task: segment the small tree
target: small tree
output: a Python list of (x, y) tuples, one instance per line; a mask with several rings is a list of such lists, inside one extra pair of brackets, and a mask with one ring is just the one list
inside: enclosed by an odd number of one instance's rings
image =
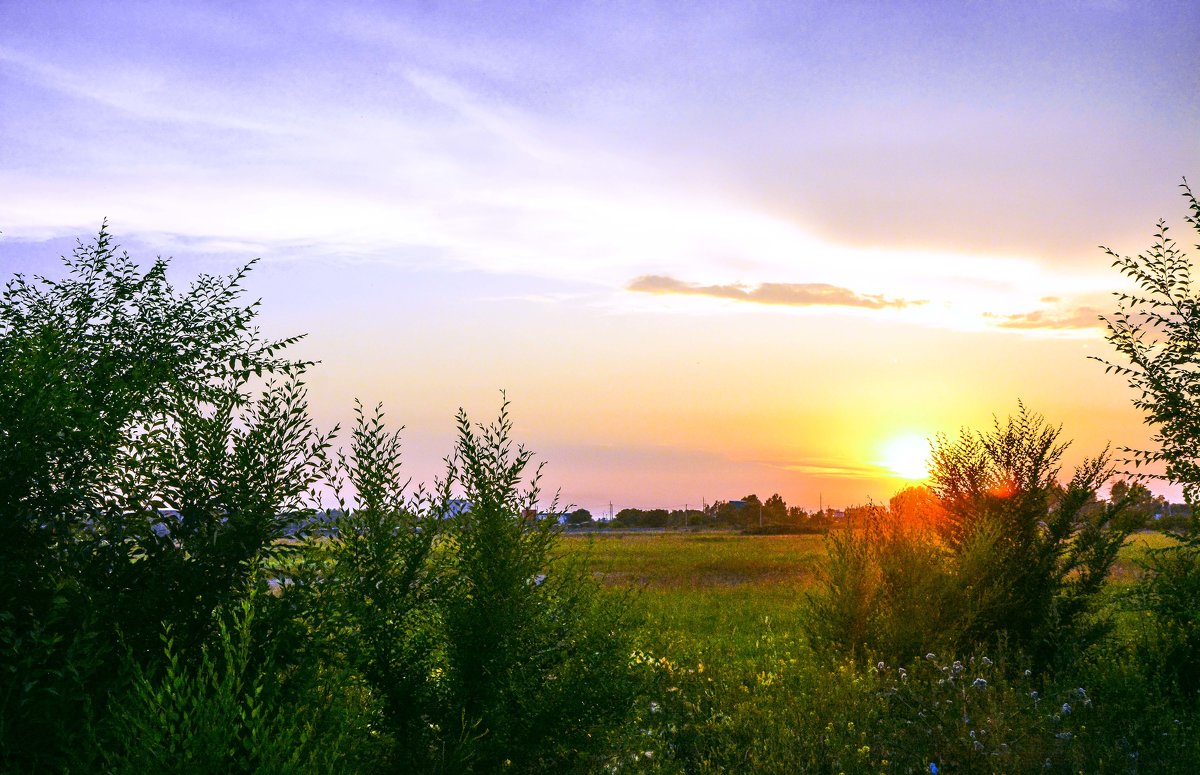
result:
[(764, 520), (766, 524), (778, 525), (785, 524), (787, 517), (787, 504), (779, 494), (775, 493), (764, 502), (762, 507), (763, 509)]
[(582, 525), (592, 523), (593, 519), (592, 514), (586, 509), (580, 508), (569, 513), (567, 517), (567, 525)]
[[(349, 450), (331, 458), (327, 466), (333, 491), (355, 497), (339, 497), (337, 535), (309, 544), (310, 567), (282, 596), (294, 600), (311, 632), (322, 634), (325, 661), (346, 663), (368, 689), (379, 713), (374, 723), (388, 768), (404, 772), (591, 771), (610, 734), (629, 710), (634, 683), (629, 668), (628, 628), (619, 601), (603, 594), (583, 569), (556, 556), (557, 520), (537, 517), (537, 477), (525, 481), (530, 453), (512, 443), (506, 404), (496, 424), (474, 426), (459, 412), (459, 436), (444, 479), (429, 493), (410, 490), (402, 474), (399, 434), (387, 431), (380, 408), (369, 414), (359, 407)], [(452, 487), (463, 497), (452, 500)]]
[(1002, 631), (1012, 642), (1046, 663), (1060, 646), (1084, 638), (1084, 616), (1101, 587), (1126, 537), (1140, 525), (1140, 517), (1128, 509), (1125, 501), (1100, 503), (1095, 494), (1112, 475), (1107, 452), (1083, 461), (1065, 485), (1060, 483), (1061, 459), (1070, 442), (1060, 442), (1061, 428), (1049, 425), (1044, 418), (1020, 405), (1019, 413), (985, 433), (962, 432), (955, 441), (939, 436), (932, 455), (931, 487), (946, 515), (936, 530), (956, 562), (963, 599), (957, 628), (966, 643), (980, 643)]
[(1064, 487), (1058, 481), (1061, 457), (1067, 445), (1058, 441), (1061, 431), (1021, 406), (1018, 414), (982, 433), (964, 431), (954, 440), (940, 436), (934, 446), (930, 490), (898, 493), (891, 510), (864, 507), (855, 522), (829, 537), (830, 554), (809, 622), (816, 637), (844, 649), (866, 649), (890, 660), (907, 660), (928, 649), (948, 649), (961, 653), (1001, 638), (1043, 664), (1051, 661), (1062, 648), (1095, 637), (1086, 616), (1123, 541), (1139, 522), (1125, 510), (1124, 503), (1099, 504), (1093, 496), (1109, 475), (1106, 454), (1084, 462)]
[[(1099, 358), (1108, 371), (1124, 377), (1135, 392), (1134, 405), (1144, 413), (1145, 422), (1153, 428), (1156, 448), (1147, 450), (1127, 449), (1127, 463), (1142, 477), (1181, 483), (1187, 504), (1194, 507), (1200, 499), (1200, 365), (1200, 298), (1193, 286), (1191, 260), (1168, 234), (1169, 227), (1160, 219), (1149, 251), (1136, 257), (1122, 256), (1108, 248), (1102, 248), (1122, 274), (1136, 282), (1138, 291), (1117, 293), (1117, 311), (1103, 319), (1108, 329), (1107, 339), (1120, 357), (1115, 361)], [(1181, 185), (1190, 213), (1185, 219), (1200, 234), (1200, 203), (1185, 181)], [(1192, 537), (1200, 536), (1200, 512), (1192, 508)], [(1165, 467), (1162, 473), (1145, 470), (1156, 463)]]
[(489, 425), (472, 424), (461, 410), (458, 415), (458, 438), (447, 478), (457, 483), (470, 506), (449, 525), (454, 588), (443, 605), (455, 703), (461, 718), (457, 738), (469, 742), (463, 757), (478, 771), (593, 771), (598, 763), (589, 758), (604, 747), (607, 732), (630, 711), (634, 683), (628, 667), (630, 649), (628, 621), (619, 599), (603, 595), (583, 567), (556, 555), (559, 527), (554, 519), (538, 519), (540, 467), (527, 478), (531, 452), (512, 443), (512, 426), (505, 400), (497, 420)]
[(325, 659), (345, 662), (355, 675), (360, 675), (378, 703), (381, 718), (376, 722), (387, 744), (386, 757), (394, 768), (414, 771), (428, 768), (432, 751), (442, 747), (435, 730), (456, 719), (456, 714), (443, 711), (443, 667), (438, 653), (444, 650), (438, 596), (448, 592), (443, 578), (449, 567), (447, 551), (436, 551), (450, 507), (449, 482), (438, 482), (431, 493), (420, 487), (411, 491), (402, 470), (400, 434), (387, 430), (381, 405), (368, 414), (357, 401), (349, 451), (342, 449), (324, 462), (324, 477), (337, 502), (334, 534), (310, 542), (305, 552), (310, 562), (285, 597), (294, 599), (311, 630), (325, 635)]
[[(1126, 449), (1128, 464), (1137, 478), (1163, 480), (1181, 485), (1189, 516), (1182, 543), (1148, 554), (1148, 573), (1138, 588), (1140, 602), (1153, 616), (1148, 620), (1153, 631), (1144, 651), (1147, 659), (1171, 689), (1193, 699), (1200, 698), (1200, 607), (1196, 606), (1200, 591), (1200, 294), (1193, 284), (1192, 261), (1170, 236), (1166, 222), (1159, 220), (1149, 251), (1130, 258), (1102, 248), (1122, 274), (1136, 282), (1137, 291), (1116, 294), (1118, 310), (1103, 319), (1108, 329), (1107, 340), (1119, 355), (1116, 361), (1099, 358), (1108, 372), (1124, 377), (1135, 393), (1133, 404), (1142, 411), (1145, 423), (1153, 428), (1153, 450)], [(1185, 180), (1180, 184), (1189, 210), (1186, 220), (1200, 235), (1200, 204)], [(1162, 472), (1147, 469), (1161, 465)]]

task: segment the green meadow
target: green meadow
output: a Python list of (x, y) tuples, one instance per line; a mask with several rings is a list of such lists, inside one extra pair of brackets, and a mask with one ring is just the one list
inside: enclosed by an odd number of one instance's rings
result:
[(565, 538), (562, 543), (567, 555), (586, 558), (591, 573), (609, 588), (626, 593), (641, 622), (642, 642), (659, 653), (676, 653), (682, 649), (695, 656), (722, 663), (751, 653), (766, 629), (795, 630), (803, 595), (810, 586), (820, 557), (824, 554), (823, 535), (749, 536), (728, 532), (702, 533), (620, 534)]
[[(623, 754), (608, 763), (611, 772), (780, 772), (880, 773), (891, 772), (1191, 772), (1198, 755), (1194, 718), (1180, 718), (1179, 704), (1148, 690), (1144, 668), (1130, 647), (1147, 639), (1145, 619), (1130, 610), (1129, 593), (1155, 551), (1178, 544), (1172, 537), (1144, 530), (1129, 537), (1112, 567), (1099, 616), (1111, 622), (1112, 634), (1069, 672), (1029, 671), (1026, 659), (1017, 653), (915, 654), (902, 664), (884, 664), (871, 655), (855, 662), (819, 651), (805, 634), (806, 598), (817, 586), (826, 556), (826, 535), (756, 536), (725, 532), (681, 532), (568, 535), (559, 544), (564, 557), (584, 562), (591, 575), (630, 610), (636, 626), (633, 666), (644, 671), (650, 691), (639, 702), (636, 733), (626, 741)], [(946, 679), (964, 662), (968, 682), (952, 689)], [(987, 683), (987, 691), (969, 691), (978, 678)]]

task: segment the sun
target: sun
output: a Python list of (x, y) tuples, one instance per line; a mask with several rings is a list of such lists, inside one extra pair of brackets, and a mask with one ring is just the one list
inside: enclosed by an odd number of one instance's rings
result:
[(891, 438), (881, 446), (878, 464), (892, 472), (897, 477), (910, 480), (925, 480), (929, 475), (930, 442), (924, 437), (915, 433)]

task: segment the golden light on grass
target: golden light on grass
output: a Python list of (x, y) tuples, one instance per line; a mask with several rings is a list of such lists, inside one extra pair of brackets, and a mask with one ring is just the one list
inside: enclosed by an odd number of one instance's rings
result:
[(929, 477), (930, 448), (928, 439), (918, 434), (907, 434), (888, 439), (880, 448), (880, 458), (875, 462), (896, 476), (907, 480), (918, 481)]

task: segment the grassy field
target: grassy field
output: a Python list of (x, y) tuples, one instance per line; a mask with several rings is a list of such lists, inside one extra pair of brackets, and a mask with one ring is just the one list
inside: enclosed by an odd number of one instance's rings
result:
[(704, 533), (638, 533), (572, 537), (563, 543), (570, 554), (586, 556), (593, 573), (609, 586), (632, 588), (631, 601), (642, 617), (642, 642), (658, 653), (688, 654), (695, 660), (729, 663), (756, 651), (765, 633), (796, 630), (802, 597), (813, 581), (818, 559), (824, 554), (822, 535), (773, 536), (748, 536), (727, 532)]
[(771, 536), (748, 536), (730, 532), (664, 533), (635, 533), (593, 534), (569, 537), (565, 544), (571, 553), (588, 553), (593, 570), (609, 585), (632, 584), (655, 588), (691, 588), (752, 586), (767, 584), (807, 584), (811, 579), (816, 560), (823, 554), (823, 535)]
[[(736, 649), (752, 633), (761, 633), (763, 626), (795, 628), (803, 595), (814, 582), (819, 563), (824, 554), (824, 535), (751, 536), (730, 532), (663, 532), (569, 535), (562, 544), (569, 557), (585, 558), (593, 574), (608, 586), (634, 589), (633, 602), (645, 614), (647, 630), (673, 644), (683, 640), (695, 646), (705, 645), (722, 652)], [(1111, 575), (1118, 583), (1130, 580), (1139, 573), (1138, 562), (1147, 550), (1169, 546), (1171, 539), (1157, 532), (1132, 535)]]
[[(592, 573), (617, 594), (625, 593), (637, 624), (635, 662), (654, 675), (653, 690), (638, 713), (638, 734), (628, 741), (629, 753), (610, 764), (609, 772), (821, 772), (838, 773), (929, 772), (931, 763), (946, 772), (1194, 772), (1198, 757), (1189, 719), (1141, 691), (1142, 674), (1125, 663), (1099, 664), (1062, 678), (982, 666), (971, 654), (951, 655), (938, 662), (921, 659), (908, 666), (913, 680), (901, 684), (894, 665), (877, 672), (874, 663), (833, 666), (817, 657), (803, 633), (804, 597), (813, 587), (824, 551), (824, 536), (749, 536), (732, 533), (663, 533), (572, 535), (560, 544), (567, 556), (585, 560)], [(1131, 537), (1112, 578), (1121, 586), (1139, 574), (1138, 559), (1147, 551), (1172, 543), (1160, 534), (1146, 533)], [(988, 691), (951, 689), (942, 678), (954, 657), (962, 657), (972, 675), (987, 679)], [(1096, 706), (1079, 707), (1085, 683)], [(1077, 706), (1073, 715), (1052, 712), (1066, 703)], [(1045, 713), (1038, 709), (1038, 694), (1046, 696)]]

